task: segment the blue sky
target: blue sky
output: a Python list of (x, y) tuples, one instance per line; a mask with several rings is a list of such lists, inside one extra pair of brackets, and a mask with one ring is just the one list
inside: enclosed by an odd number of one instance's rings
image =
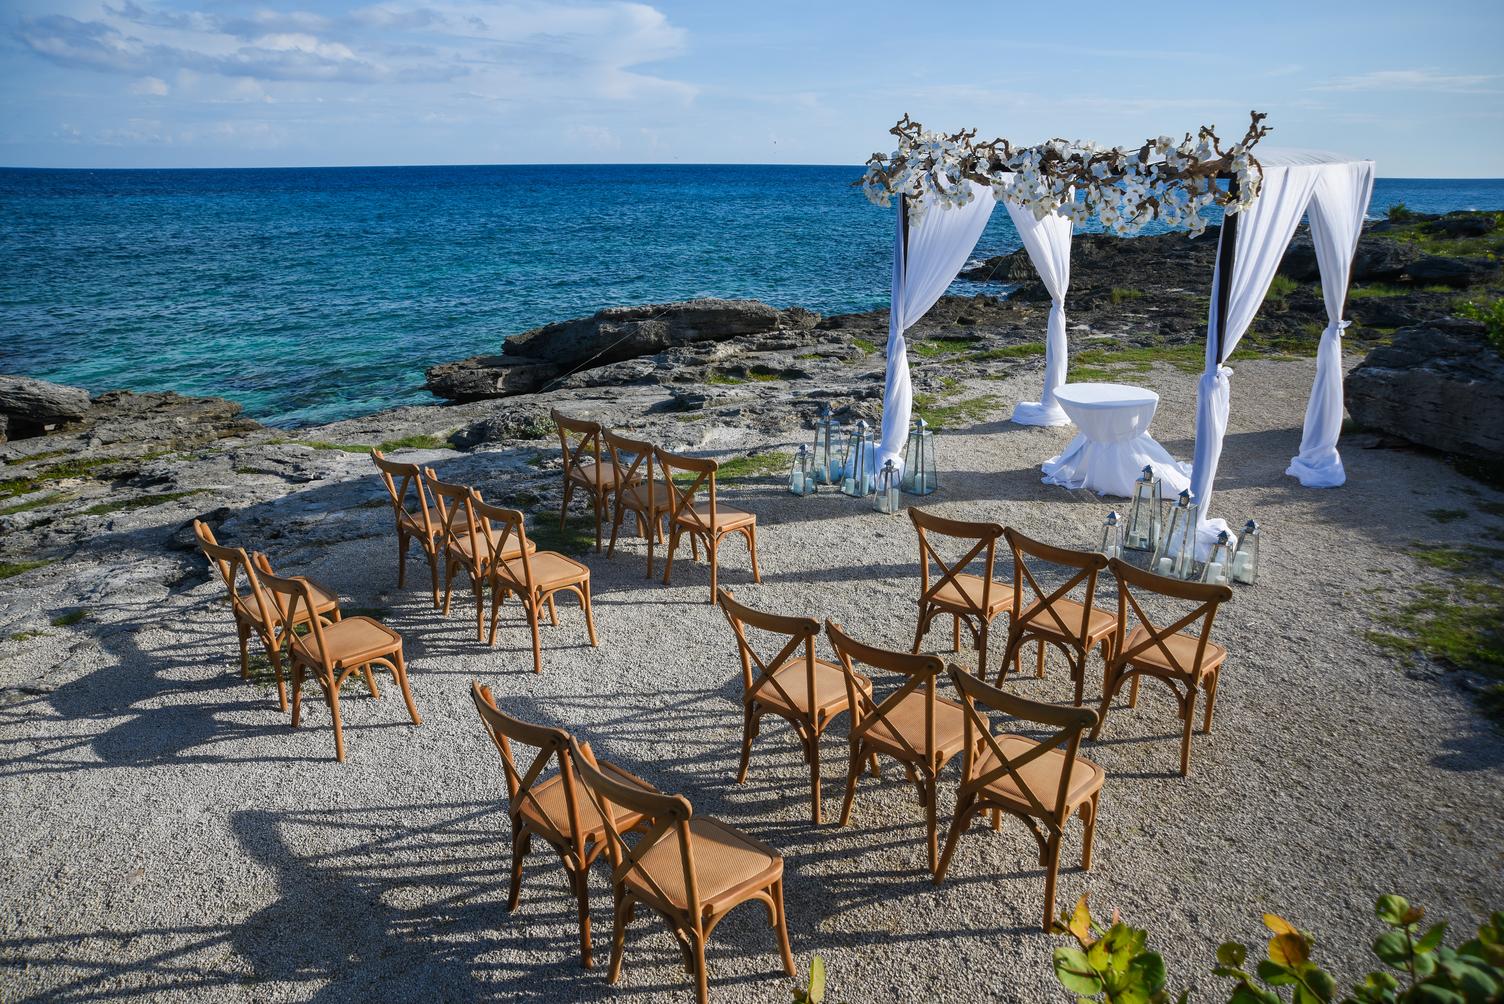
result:
[(885, 130), (905, 110), (934, 128), (968, 127), (1027, 143), (1058, 136), (1128, 144), (1214, 122), (1224, 134), (1241, 134), (1250, 108), (1268, 111), (1275, 131), (1266, 142), (1373, 156), (1383, 176), (1504, 177), (1504, 0), (1343, 3), (1062, 3), (694, 2), (370, 0), (0, 0), (0, 165), (85, 167), (617, 162), (855, 163), (890, 144)]

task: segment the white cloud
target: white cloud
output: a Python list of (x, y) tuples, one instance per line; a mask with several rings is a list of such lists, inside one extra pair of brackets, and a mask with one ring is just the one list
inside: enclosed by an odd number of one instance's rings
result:
[(1447, 74), (1428, 69), (1407, 69), (1378, 71), (1336, 78), (1319, 89), (1339, 91), (1423, 91), (1478, 94), (1497, 93), (1500, 76), (1495, 74)]
[(130, 89), (133, 94), (155, 96), (166, 96), (169, 92), (169, 88), (165, 81), (157, 77), (147, 76), (133, 82)]

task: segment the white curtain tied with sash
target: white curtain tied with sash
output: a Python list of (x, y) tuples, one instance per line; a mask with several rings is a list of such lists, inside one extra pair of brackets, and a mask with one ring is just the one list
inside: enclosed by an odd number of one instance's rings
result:
[(919, 320), (944, 293), (969, 258), (989, 219), (995, 204), (990, 188), (970, 182), (973, 198), (967, 205), (951, 208), (931, 207), (918, 222), (905, 226), (903, 200), (898, 200), (899, 223), (895, 242), (881, 444), (878, 449), (877, 467), (890, 458), (900, 468), (913, 405), (905, 331)]
[(1065, 382), (1068, 354), (1064, 300), (1069, 285), (1072, 226), (1070, 219), (1055, 211), (1037, 220), (1032, 212), (1009, 201), (1005, 205), (1034, 267), (1051, 298), (1047, 327), (1044, 381), (1040, 401), (1018, 402), (1010, 419), (1017, 424), (1044, 426), (1068, 425), (1071, 421), (1054, 398), (1055, 390)]
[(1237, 216), (1234, 257), (1227, 297), (1225, 330), (1218, 332), (1218, 296), (1223, 266), (1220, 250), (1213, 280), (1204, 371), (1198, 381), (1195, 449), (1192, 467), (1191, 492), (1199, 507), (1200, 521), (1197, 534), (1197, 557), (1204, 560), (1220, 531), (1230, 529), (1224, 520), (1207, 518), (1228, 420), (1232, 369), (1223, 365), (1247, 330), (1267, 294), (1279, 264), (1309, 202), (1321, 169), (1312, 165), (1272, 166), (1265, 160), (1262, 190), (1252, 205)]
[(1351, 266), (1371, 196), (1374, 178), (1374, 164), (1371, 160), (1326, 166), (1319, 174), (1307, 213), (1319, 269), (1328, 324), (1319, 342), (1314, 383), (1305, 416), (1300, 451), (1285, 472), (1306, 487), (1336, 487), (1345, 483), (1345, 473), (1337, 447), (1344, 413), (1342, 355), (1342, 332), (1350, 323), (1342, 318), (1350, 278)]

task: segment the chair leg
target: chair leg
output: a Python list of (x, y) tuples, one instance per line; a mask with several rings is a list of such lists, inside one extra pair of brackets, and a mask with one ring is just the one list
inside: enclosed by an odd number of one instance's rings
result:
[(806, 744), (808, 761), (810, 765), (812, 797), (812, 823), (818, 825), (822, 823), (821, 810), (821, 788), (819, 746), (819, 737), (812, 733)]
[(279, 646), (275, 638), (270, 643), (264, 646), (275, 677), (277, 687), (280, 710), (285, 713), (288, 709), (288, 698), (280, 659)]
[(448, 616), (450, 612), (453, 586), (453, 580), (458, 569), (458, 564), (451, 559), (446, 564), (446, 571), (442, 611), (443, 616)]
[(978, 662), (977, 679), (985, 681), (986, 677), (986, 671), (987, 655), (990, 621), (985, 620), (985, 615), (977, 638)]
[(665, 570), (663, 584), (667, 585), (671, 584), (671, 574), (675, 552), (678, 545), (681, 534), (680, 528), (676, 522), (670, 529), (667, 555), (665, 561)]
[(1123, 681), (1122, 672), (1126, 667), (1118, 667), (1110, 662), (1104, 673), (1104, 682), (1101, 702), (1098, 713), (1098, 719), (1089, 735), (1092, 740), (1096, 740), (1100, 733), (1112, 700)]
[(590, 589), (590, 583), (587, 578), (581, 585), (581, 595), (582, 607), (586, 617), (588, 634), (592, 647), (598, 647), (596, 628), (593, 619), (593, 608)]
[(1046, 848), (1046, 881), (1044, 903), (1043, 928), (1045, 932), (1049, 932), (1055, 913), (1055, 895), (1059, 861), (1062, 840), (1060, 833), (1056, 832), (1051, 836)]
[(477, 641), (484, 641), (484, 606), (483, 583), (482, 578), (472, 571), (471, 576), (473, 594), (475, 602), (475, 613), (477, 637)]
[(436, 610), (440, 604), (440, 594), (438, 564), (438, 558), (436, 553), (432, 552), (426, 552), (431, 573), (433, 603)]
[(692, 547), (692, 557), (697, 563), (699, 560), (699, 538), (695, 533), (691, 532), (689, 533)]
[(331, 674), (324, 674), (324, 687), (326, 700), (330, 708), (332, 717), (336, 750), (336, 761), (344, 762), (345, 757), (339, 697), (339, 686)]
[(398, 532), (399, 567), (397, 585), (399, 589), (404, 587), (405, 583), (405, 573), (408, 545), (408, 539), (406, 535)]
[(549, 593), (546, 600), (549, 613), (551, 626), (556, 627), (558, 626), (556, 607), (554, 594)]
[(1045, 673), (1045, 643), (1043, 639), (1038, 639), (1037, 644), (1036, 669), (1036, 678), (1044, 679)]
[(1083, 846), (1081, 864), (1082, 870), (1090, 870), (1093, 844), (1099, 801), (1100, 789), (1083, 808), (1083, 813), (1086, 817), (1083, 838)]
[(1201, 732), (1205, 734), (1210, 734), (1220, 672), (1216, 670), (1211, 673), (1207, 683), (1207, 700)]
[(653, 577), (655, 536), (661, 541), (661, 531), (658, 515), (654, 513), (650, 527), (646, 527), (647, 567), (646, 577), (650, 579)]
[(716, 599), (717, 573), (718, 569), (718, 549), (721, 538), (713, 533), (707, 534), (706, 547), (708, 554), (710, 581), (710, 601), (713, 606)]
[(598, 487), (592, 494), (595, 519), (596, 537), (596, 552), (599, 553), (602, 549), (603, 536), (604, 498), (603, 490)]
[(524, 832), (513, 839), (512, 846), (512, 855), (509, 894), (506, 909), (510, 912), (515, 911), (519, 902), (524, 860), (529, 850), (530, 844), (528, 833)]
[(1188, 691), (1184, 705), (1184, 716), (1180, 763), (1180, 770), (1181, 776), (1188, 776), (1189, 770), (1191, 740), (1194, 727), (1195, 708), (1199, 691), (1192, 686)]
[(1024, 639), (1021, 632), (1017, 630), (1010, 624), (1009, 632), (1004, 654), (1000, 667), (997, 685), (1002, 687), (1011, 661), (1015, 670), (1021, 673), (1020, 656)]
[(919, 610), (913, 647), (911, 651), (916, 654), (919, 652), (922, 641), (926, 631), (926, 618), (925, 620), (926, 609), (925, 604), (921, 601), (919, 605)]
[(615, 543), (626, 512), (625, 508), (618, 497), (616, 501), (615, 514), (612, 524), (612, 529), (609, 543), (607, 549), (607, 557), (613, 557)]
[(846, 789), (841, 814), (838, 825), (843, 826), (848, 824), (853, 804), (858, 776), (863, 768), (863, 762), (865, 758), (859, 745), (853, 745), (851, 750)]
[(608, 972), (608, 984), (615, 984), (619, 979), (623, 958), (626, 929), (634, 914), (632, 901), (627, 897), (620, 887), (618, 887), (613, 922), (613, 937), (611, 957)]
[(421, 724), (422, 720), (416, 708), (411, 692), (402, 649), (400, 647), (391, 655), (398, 684), (411, 718), (414, 724)]
[(539, 602), (535, 596), (527, 605), (527, 611), (531, 633), (535, 673), (541, 673), (541, 649), (540, 628), (541, 612), (539, 608)]
[(1074, 706), (1079, 707), (1083, 706), (1084, 692), (1084, 681), (1085, 667), (1088, 653), (1083, 650), (1073, 656), (1072, 661), (1072, 672), (1075, 690), (1074, 697)]
[(304, 670), (302, 664), (294, 661), (292, 669), (291, 727), (296, 728), (300, 725), (301, 711), (301, 691), (304, 675)]
[(737, 783), (744, 783), (748, 775), (753, 742), (758, 730), (757, 725), (757, 717), (754, 704), (744, 704), (744, 731), (740, 765), (736, 779)]
[(941, 884), (957, 846), (960, 836), (968, 826), (972, 812), (972, 801), (968, 800), (965, 804), (958, 804), (948, 831), (943, 851), (933, 873), (932, 883), (936, 885)]
[(775, 929), (785, 971), (788, 976), (794, 979), (797, 975), (792, 955), (787, 928), (783, 894), (783, 884), (781, 880), (774, 883), (772, 889), (772, 895), (775, 906)]
[(586, 969), (593, 968), (591, 945), (591, 931), (589, 907), (588, 871), (571, 872), (571, 878), (577, 900), (581, 947), (582, 966)]
[(572, 495), (574, 487), (573, 483), (566, 474), (561, 505), (560, 522), (560, 531), (563, 532), (566, 526), (568, 508)]
[(1135, 675), (1132, 680), (1130, 690), (1128, 705), (1131, 708), (1136, 707), (1138, 697), (1140, 677)]
[(932, 875), (936, 872), (938, 865), (937, 815), (936, 799), (937, 789), (937, 782), (934, 777), (930, 777), (925, 784), (928, 865)]
[(959, 614), (953, 614), (953, 652), (959, 653), (960, 649), (960, 635), (961, 619)]
[(370, 693), (373, 699), (380, 699), (380, 693), (371, 670), (371, 666), (368, 662), (361, 667), (362, 673)]
[(703, 934), (696, 932), (691, 932), (690, 937), (692, 944), (693, 960), (695, 972), (696, 984), (697, 1004), (708, 1004), (708, 974), (705, 955), (705, 940)]
[(495, 647), (498, 626), (500, 606), (505, 591), (501, 588), (499, 582), (493, 581), (492, 586), (492, 609), (488, 640), (488, 646)]
[(747, 528), (746, 534), (747, 534), (749, 553), (752, 567), (754, 582), (761, 584), (760, 572), (758, 564), (756, 540), (756, 528), (755, 524)]

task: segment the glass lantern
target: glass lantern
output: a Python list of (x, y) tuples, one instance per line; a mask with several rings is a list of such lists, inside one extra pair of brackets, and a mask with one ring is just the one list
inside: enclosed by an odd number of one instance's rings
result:
[(832, 410), (829, 402), (821, 405), (816, 425), (812, 450), (812, 467), (816, 485), (838, 485), (841, 476), (840, 461), (836, 452), (839, 441), (839, 426), (832, 416)]
[(1103, 524), (1101, 544), (1098, 550), (1109, 559), (1121, 557), (1124, 545), (1123, 527), (1119, 514), (1115, 511), (1110, 511)]
[(1188, 489), (1181, 492), (1175, 505), (1171, 507), (1165, 530), (1154, 558), (1153, 571), (1163, 576), (1185, 579), (1189, 578), (1195, 563), (1196, 534), (1198, 509)]
[(1249, 519), (1245, 524), (1232, 559), (1231, 578), (1234, 582), (1251, 585), (1256, 583), (1259, 542), (1259, 527), (1255, 520)]
[(904, 492), (916, 495), (927, 495), (935, 491), (938, 486), (934, 450), (934, 436), (926, 420), (919, 418), (912, 423), (904, 454), (905, 462), (901, 487)]
[(817, 488), (813, 466), (813, 457), (807, 446), (801, 445), (793, 461), (789, 481), (789, 491), (796, 496), (806, 496), (815, 493)]
[(876, 489), (875, 464), (875, 448), (873, 438), (865, 420), (858, 420), (848, 440), (844, 461), (839, 467), (842, 475), (840, 491), (847, 496), (860, 498), (873, 494)]
[(1229, 533), (1224, 530), (1220, 532), (1204, 566), (1200, 580), (1204, 584), (1227, 585), (1232, 561), (1232, 547)]
[(1152, 466), (1146, 464), (1134, 485), (1133, 496), (1123, 546), (1131, 550), (1152, 551), (1156, 549), (1161, 535), (1162, 523), (1161, 483)]
[(897, 514), (901, 509), (900, 496), (901, 475), (893, 460), (889, 459), (884, 464), (882, 470), (878, 473), (874, 507), (879, 512), (887, 514)]

